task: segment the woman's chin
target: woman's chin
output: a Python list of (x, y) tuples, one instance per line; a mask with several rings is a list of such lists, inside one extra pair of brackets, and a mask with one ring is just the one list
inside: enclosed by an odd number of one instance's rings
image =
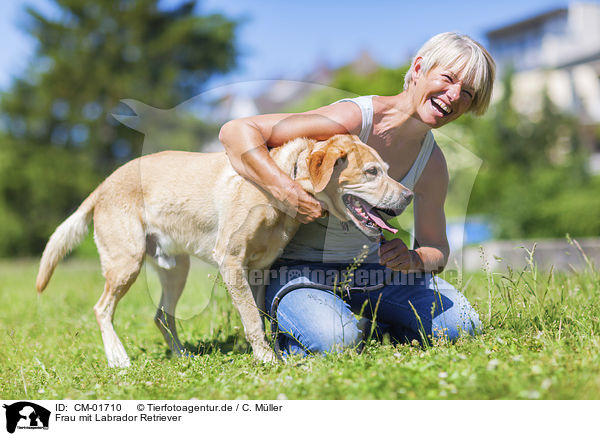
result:
[(428, 116), (422, 120), (423, 122), (432, 128), (437, 128), (441, 127), (458, 118), (455, 114), (444, 115), (434, 114), (428, 114)]
[(441, 117), (430, 115), (429, 116), (421, 117), (421, 121), (425, 124), (430, 128), (435, 129), (433, 128), (438, 128), (444, 125), (448, 122), (448, 119)]
[(446, 119), (438, 114), (430, 110), (425, 110), (417, 112), (419, 120), (430, 128), (435, 128), (440, 127), (446, 123)]
[(453, 114), (446, 115), (437, 110), (431, 103), (427, 103), (418, 114), (422, 122), (432, 129), (441, 127), (453, 120), (455, 118)]

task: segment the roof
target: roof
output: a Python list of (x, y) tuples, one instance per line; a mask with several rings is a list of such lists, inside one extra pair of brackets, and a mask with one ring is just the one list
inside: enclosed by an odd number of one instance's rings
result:
[(489, 40), (511, 35), (530, 28), (538, 26), (550, 19), (562, 15), (567, 14), (569, 8), (561, 7), (536, 15), (532, 17), (497, 28), (486, 32), (486, 35)]

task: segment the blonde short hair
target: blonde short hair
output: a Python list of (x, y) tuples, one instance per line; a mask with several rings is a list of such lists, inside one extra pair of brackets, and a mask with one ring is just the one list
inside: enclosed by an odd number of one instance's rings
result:
[(405, 77), (404, 90), (408, 89), (412, 77), (415, 60), (421, 56), (421, 72), (426, 73), (431, 69), (439, 66), (448, 68), (461, 80), (475, 91), (469, 111), (479, 115), (484, 114), (489, 106), (495, 75), (495, 62), (487, 50), (480, 44), (468, 36), (450, 32), (446, 32), (434, 36), (423, 45), (413, 60), (410, 68)]

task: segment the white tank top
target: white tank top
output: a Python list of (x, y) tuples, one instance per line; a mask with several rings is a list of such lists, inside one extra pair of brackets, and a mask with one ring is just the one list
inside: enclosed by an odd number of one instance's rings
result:
[[(284, 260), (299, 260), (329, 263), (350, 263), (361, 251), (363, 246), (368, 246), (368, 253), (365, 263), (379, 263), (377, 254), (378, 244), (371, 241), (352, 223), (348, 223), (347, 230), (336, 217), (330, 215), (319, 219), (307, 224), (301, 225), (297, 233), (287, 246), (280, 258)], [(407, 188), (413, 190), (428, 160), (435, 145), (433, 135), (430, 130), (424, 138), (419, 154), (409, 171), (401, 182)], [(362, 114), (362, 123), (359, 137), (362, 142), (367, 143), (373, 127), (373, 108), (372, 95), (348, 99), (343, 99), (334, 103), (350, 101), (358, 105)]]

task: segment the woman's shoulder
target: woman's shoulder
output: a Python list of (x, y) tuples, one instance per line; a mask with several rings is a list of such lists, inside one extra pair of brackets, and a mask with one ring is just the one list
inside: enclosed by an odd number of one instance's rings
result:
[(362, 114), (369, 113), (373, 113), (374, 104), (372, 99), (373, 95), (363, 95), (365, 96), (350, 97), (339, 99), (334, 102), (329, 106), (338, 106), (342, 104), (346, 104), (345, 108), (351, 108), (353, 107), (355, 111), (358, 111)]
[(363, 124), (363, 119), (364, 105), (362, 101), (354, 99), (341, 99), (330, 104), (308, 112), (310, 114), (318, 114), (342, 129), (338, 133), (348, 133), (357, 135), (361, 132), (361, 128)]

